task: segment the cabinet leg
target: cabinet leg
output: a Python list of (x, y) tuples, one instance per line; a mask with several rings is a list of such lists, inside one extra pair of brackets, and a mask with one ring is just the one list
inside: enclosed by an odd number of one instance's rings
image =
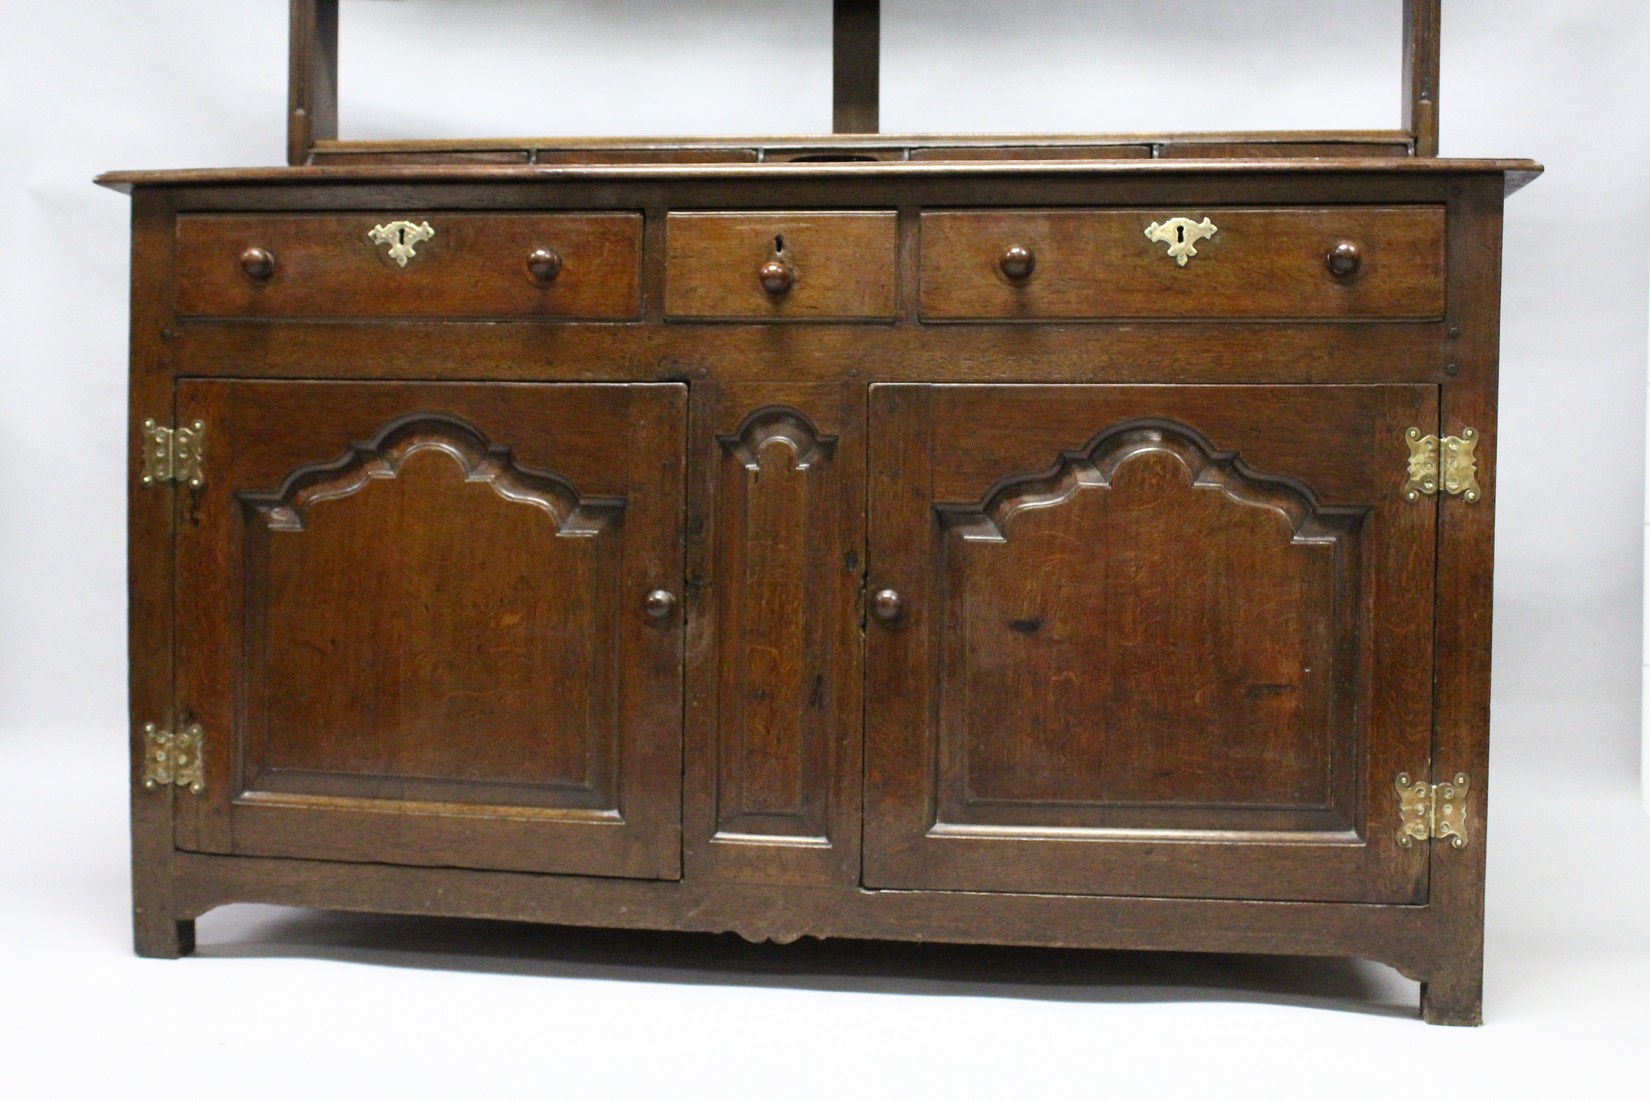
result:
[(134, 933), (135, 952), (141, 957), (175, 959), (191, 954), (195, 949), (195, 920), (175, 920), (164, 914), (147, 914), (140, 911), (135, 914)]
[(1477, 1026), (1482, 1024), (1482, 963), (1473, 963), (1432, 975), (1421, 986), (1421, 1010), (1423, 1018), (1428, 1024), (1460, 1026)]

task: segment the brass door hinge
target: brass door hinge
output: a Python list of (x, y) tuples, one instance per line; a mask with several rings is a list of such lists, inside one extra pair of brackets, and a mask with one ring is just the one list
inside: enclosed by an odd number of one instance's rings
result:
[(175, 732), (159, 728), (155, 723), (146, 723), (144, 727), (145, 751), (144, 785), (146, 789), (168, 786), (185, 787), (198, 796), (205, 791), (203, 763), (201, 757), (203, 729), (199, 723), (192, 723)]
[(1466, 846), (1467, 802), (1469, 783), (1466, 773), (1458, 773), (1451, 782), (1435, 784), (1411, 781), (1408, 773), (1400, 773), (1395, 784), (1400, 803), (1401, 825), (1397, 838), (1400, 846), (1408, 848), (1417, 840), (1448, 839), (1453, 847), (1461, 848)]
[(1478, 434), (1472, 427), (1464, 428), (1460, 436), (1446, 436), (1441, 441), (1437, 435), (1423, 435), (1418, 427), (1409, 427), (1404, 435), (1409, 447), (1408, 478), (1404, 490), (1406, 500), (1413, 502), (1423, 495), (1434, 495), (1441, 488), (1448, 494), (1462, 496), (1467, 503), (1476, 503), (1482, 495), (1476, 479), (1476, 461), (1475, 450)]
[(182, 482), (194, 490), (203, 485), (202, 465), (205, 425), (199, 419), (186, 426), (173, 429), (148, 418), (143, 425), (143, 467), (141, 483), (145, 488), (155, 488), (165, 483)]

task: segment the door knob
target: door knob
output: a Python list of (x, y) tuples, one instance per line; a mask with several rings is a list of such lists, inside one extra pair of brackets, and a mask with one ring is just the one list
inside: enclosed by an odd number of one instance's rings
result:
[(1036, 263), (1034, 251), (1025, 247), (1016, 245), (1006, 249), (999, 259), (999, 267), (1005, 277), (1013, 281), (1021, 281), (1027, 279), (1033, 273)]
[(774, 296), (779, 296), (788, 292), (793, 286), (795, 279), (794, 271), (790, 265), (775, 258), (765, 263), (759, 268), (758, 277), (760, 284), (767, 293)]
[(644, 602), (644, 609), (649, 617), (655, 619), (662, 619), (670, 615), (674, 608), (676, 600), (673, 594), (667, 590), (660, 588), (649, 591)]
[(247, 276), (259, 282), (265, 281), (271, 278), (276, 268), (276, 260), (272, 252), (260, 247), (252, 247), (245, 250), (240, 257), (240, 265)]
[(897, 591), (891, 588), (884, 588), (874, 593), (871, 603), (871, 610), (874, 617), (885, 624), (896, 624), (904, 618), (905, 606), (903, 596)]
[(1354, 241), (1344, 240), (1337, 243), (1326, 256), (1326, 267), (1335, 278), (1347, 279), (1357, 274), (1361, 266), (1361, 249)]
[(526, 262), (527, 269), (533, 278), (540, 283), (548, 283), (556, 278), (562, 267), (562, 260), (558, 253), (552, 249), (540, 248), (531, 253)]

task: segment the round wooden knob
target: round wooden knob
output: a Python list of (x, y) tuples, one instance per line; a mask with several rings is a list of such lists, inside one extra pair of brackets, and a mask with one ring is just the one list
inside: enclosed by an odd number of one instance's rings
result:
[(241, 267), (247, 276), (258, 281), (268, 280), (274, 273), (276, 266), (275, 256), (268, 250), (258, 247), (251, 247), (242, 253), (240, 259)]
[(541, 248), (531, 252), (525, 264), (529, 272), (536, 281), (544, 283), (554, 280), (562, 269), (562, 259), (555, 250)]
[(1361, 249), (1355, 242), (1344, 240), (1337, 243), (1326, 256), (1326, 264), (1330, 273), (1337, 278), (1349, 278), (1359, 271), (1361, 264)]
[(998, 261), (999, 268), (1007, 279), (1017, 281), (1027, 279), (1035, 269), (1036, 261), (1033, 250), (1017, 245), (1006, 249)]
[(650, 591), (645, 598), (644, 607), (648, 617), (655, 619), (662, 619), (670, 615), (675, 606), (676, 600), (673, 594), (667, 590), (661, 588)]
[(762, 265), (758, 272), (758, 278), (762, 287), (768, 294), (777, 296), (787, 293), (795, 283), (795, 273), (789, 265), (777, 260), (770, 260)]
[(905, 607), (903, 597), (897, 590), (886, 588), (874, 593), (871, 603), (872, 614), (881, 622), (891, 624), (899, 621), (904, 617)]

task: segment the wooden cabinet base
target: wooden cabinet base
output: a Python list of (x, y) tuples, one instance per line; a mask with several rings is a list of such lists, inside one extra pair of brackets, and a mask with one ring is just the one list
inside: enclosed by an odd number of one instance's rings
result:
[[(1452, 930), (1429, 908), (1318, 904), (904, 891), (832, 890), (747, 884), (665, 884), (609, 879), (548, 878), (523, 874), (184, 855), (179, 860), (179, 902), (192, 917), (224, 904), (251, 902), (343, 911), (478, 918), (576, 926), (737, 934), (752, 942), (790, 943), (805, 936), (1081, 949), (1240, 953), (1365, 958), (1386, 964), (1422, 984), (1425, 1019), (1436, 1024), (1480, 1023), (1481, 960), (1451, 955)], [(139, 944), (139, 955), (173, 959), (193, 949), (193, 920), (177, 922), (180, 938)]]
[(195, 917), (231, 902), (708, 932), (786, 943), (805, 936), (1093, 948), (1369, 957), (1422, 982), (1428, 1021), (1472, 1024), (1480, 1016), (1501, 209), (1533, 164), (1388, 159), (1280, 162), (1081, 160), (951, 164), (337, 167), (109, 177), (135, 192), (130, 514), (134, 904), (137, 952), (171, 958), (191, 951)]

